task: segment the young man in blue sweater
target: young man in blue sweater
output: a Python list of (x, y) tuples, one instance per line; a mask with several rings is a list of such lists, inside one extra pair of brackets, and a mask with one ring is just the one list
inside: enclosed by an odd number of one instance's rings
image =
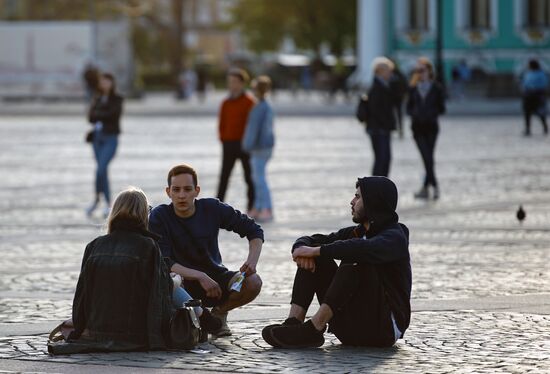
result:
[[(213, 307), (211, 314), (222, 320), (222, 328), (214, 335), (227, 337), (231, 332), (227, 325), (227, 315), (228, 311), (251, 302), (259, 294), (262, 284), (261, 279), (256, 272), (256, 268), (263, 244), (263, 230), (250, 218), (217, 199), (209, 198), (197, 199), (200, 189), (196, 172), (192, 167), (183, 164), (173, 167), (168, 173), (166, 193), (173, 203), (160, 205), (151, 211), (149, 219), (149, 230), (161, 236), (159, 245), (166, 262), (171, 271), (181, 275), (184, 280), (183, 285), (193, 298), (202, 300), (204, 306)], [(238, 272), (229, 270), (223, 265), (218, 243), (218, 236), (220, 228), (232, 231), (249, 240), (249, 254)], [(242, 272), (246, 274), (240, 292), (229, 289), (238, 279)]]
[[(398, 223), (398, 216), (395, 211), (397, 204), (397, 189), (394, 183), (386, 177), (374, 176), (359, 179), (356, 185), (356, 192), (351, 204), (353, 221), (358, 224), (327, 235), (317, 234), (300, 238), (294, 243), (292, 256), (298, 267), (294, 282), (289, 317), (282, 323), (265, 327), (262, 332), (263, 339), (274, 347), (291, 348), (320, 347), (324, 342), (324, 332), (328, 323), (329, 329), (343, 344), (357, 346), (371, 346), (384, 347), (393, 345), (397, 339), (401, 338), (409, 325), (411, 312), (410, 299), (412, 280), (408, 242), (408, 230), (405, 225)], [(311, 319), (304, 323), (305, 316), (315, 294), (321, 306)], [(334, 260), (341, 260), (339, 267)]]

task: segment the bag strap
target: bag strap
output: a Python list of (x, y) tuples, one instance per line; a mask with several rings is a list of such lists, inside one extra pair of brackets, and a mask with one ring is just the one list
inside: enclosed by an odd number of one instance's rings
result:
[(198, 318), (195, 312), (194, 308), (190, 307), (185, 307), (188, 311), (191, 321), (193, 324), (197, 329), (200, 329), (200, 323)]

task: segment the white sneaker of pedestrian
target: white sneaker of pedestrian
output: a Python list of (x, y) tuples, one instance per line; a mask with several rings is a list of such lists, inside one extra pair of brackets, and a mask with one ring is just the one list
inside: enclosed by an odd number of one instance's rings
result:
[(90, 206), (86, 208), (85, 212), (86, 212), (87, 217), (91, 217), (93, 213), (97, 207), (98, 203), (96, 200), (95, 202), (90, 205)]

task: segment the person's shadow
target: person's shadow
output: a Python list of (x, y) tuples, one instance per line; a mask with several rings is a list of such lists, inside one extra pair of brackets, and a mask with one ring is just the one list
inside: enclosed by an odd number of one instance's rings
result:
[(283, 370), (296, 370), (300, 371), (314, 368), (323, 370), (321, 371), (342, 373), (347, 372), (369, 372), (374, 371), (382, 365), (387, 365), (389, 360), (398, 358), (400, 353), (405, 354), (402, 347), (402, 343), (398, 343), (390, 348), (358, 347), (342, 345), (336, 337), (327, 334), (324, 338), (328, 338), (323, 346), (318, 348), (286, 349), (274, 348), (270, 347), (264, 342), (261, 347), (265, 347), (262, 351), (261, 356), (266, 356), (266, 362), (270, 362), (273, 365), (279, 366)]

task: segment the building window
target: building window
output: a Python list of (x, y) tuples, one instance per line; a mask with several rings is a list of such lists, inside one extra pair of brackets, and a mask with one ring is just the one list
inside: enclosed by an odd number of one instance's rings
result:
[(527, 0), (526, 28), (546, 28), (550, 27), (550, 0)]
[(429, 7), (428, 0), (409, 0), (409, 29), (414, 30), (428, 30), (429, 26)]
[(469, 28), (473, 30), (487, 30), (491, 28), (491, 7), (490, 0), (469, 0), (469, 16), (470, 20), (469, 24)]

